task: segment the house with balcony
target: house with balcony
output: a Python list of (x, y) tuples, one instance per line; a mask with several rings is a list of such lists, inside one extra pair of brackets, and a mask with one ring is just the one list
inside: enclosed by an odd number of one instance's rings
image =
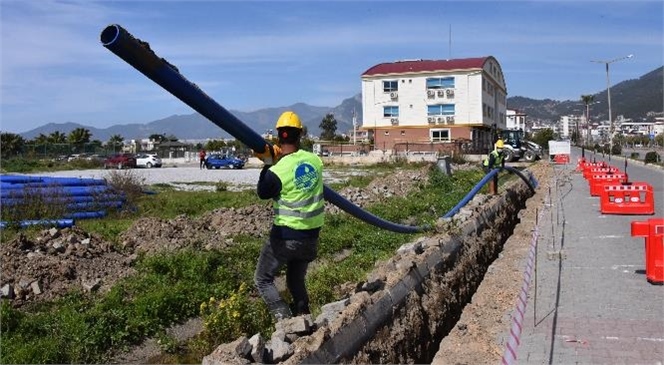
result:
[(413, 150), (419, 145), (443, 145), (459, 140), (469, 141), (473, 149), (485, 152), (493, 145), (493, 129), (506, 129), (506, 103), (507, 93), (505, 79), (499, 62), (492, 55), (487, 57), (445, 60), (404, 60), (372, 66), (361, 75), (363, 113), (361, 129), (367, 130), (374, 141), (375, 149), (394, 150), (400, 145), (408, 144)]
[(511, 130), (522, 130), (525, 132), (530, 132), (527, 128), (526, 120), (527, 114), (518, 110), (512, 109), (506, 109), (506, 129)]

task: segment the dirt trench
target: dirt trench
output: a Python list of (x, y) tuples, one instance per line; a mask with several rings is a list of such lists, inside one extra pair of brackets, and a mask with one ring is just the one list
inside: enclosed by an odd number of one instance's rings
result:
[(365, 285), (378, 280), (384, 280), (382, 288), (375, 291), (359, 290), (348, 299), (350, 303), (335, 320), (308, 336), (297, 339), (293, 344), (293, 355), (283, 363), (289, 364), (308, 363), (431, 363), (439, 349), (442, 340), (453, 330), (467, 305), (481, 283), (489, 266), (499, 257), (505, 243), (519, 222), (519, 211), (524, 209), (526, 200), (534, 194), (520, 179), (505, 186), (502, 194), (498, 196), (478, 196), (462, 210), (463, 221), (456, 220), (440, 223), (439, 233), (413, 243), (414, 250), (405, 250), (379, 266), (367, 276), (369, 280), (358, 288), (382, 287), (378, 285)]

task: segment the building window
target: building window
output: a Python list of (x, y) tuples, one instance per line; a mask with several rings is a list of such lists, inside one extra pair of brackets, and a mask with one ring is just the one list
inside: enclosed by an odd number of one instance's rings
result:
[(399, 107), (397, 106), (385, 106), (383, 107), (384, 113), (383, 117), (398, 117), (399, 115)]
[(435, 105), (428, 105), (427, 108), (427, 115), (429, 116), (448, 115), (454, 115), (455, 113), (455, 105), (453, 104), (439, 104)]
[(427, 90), (428, 89), (435, 89), (454, 88), (455, 84), (454, 77), (444, 77), (442, 78), (427, 78), (426, 83)]
[(450, 130), (448, 129), (431, 129), (430, 132), (430, 138), (431, 142), (449, 142), (450, 140)]
[(398, 91), (398, 81), (396, 80), (386, 80), (388, 81), (383, 81), (383, 91), (386, 92), (391, 92)]

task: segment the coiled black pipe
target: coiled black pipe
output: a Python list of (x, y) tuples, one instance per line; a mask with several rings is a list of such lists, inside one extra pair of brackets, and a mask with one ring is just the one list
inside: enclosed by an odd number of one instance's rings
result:
[[(182, 76), (177, 68), (158, 56), (150, 49), (149, 44), (134, 37), (120, 25), (114, 24), (106, 27), (100, 35), (102, 45), (156, 83), (202, 115), (253, 150), (260, 152), (264, 150), (266, 141), (257, 133), (202, 91), (199, 87)], [(399, 233), (415, 233), (425, 231), (428, 227), (405, 226), (386, 221), (363, 210), (329, 188), (324, 186), (324, 198), (329, 202), (362, 221), (387, 230)]]

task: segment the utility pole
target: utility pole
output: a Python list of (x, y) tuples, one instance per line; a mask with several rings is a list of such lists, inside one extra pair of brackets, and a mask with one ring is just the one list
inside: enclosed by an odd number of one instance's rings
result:
[(626, 59), (632, 58), (634, 56), (631, 54), (626, 56), (618, 58), (608, 61), (590, 61), (592, 62), (605, 64), (606, 75), (607, 85), (608, 113), (610, 127), (609, 128), (609, 156), (611, 156), (613, 151), (613, 143), (614, 135), (615, 131), (614, 124), (612, 117), (611, 104), (610, 83), (609, 72), (609, 65), (614, 62)]
[(352, 114), (353, 132), (353, 145), (357, 144), (356, 143), (357, 127), (357, 121), (355, 108), (354, 107)]

